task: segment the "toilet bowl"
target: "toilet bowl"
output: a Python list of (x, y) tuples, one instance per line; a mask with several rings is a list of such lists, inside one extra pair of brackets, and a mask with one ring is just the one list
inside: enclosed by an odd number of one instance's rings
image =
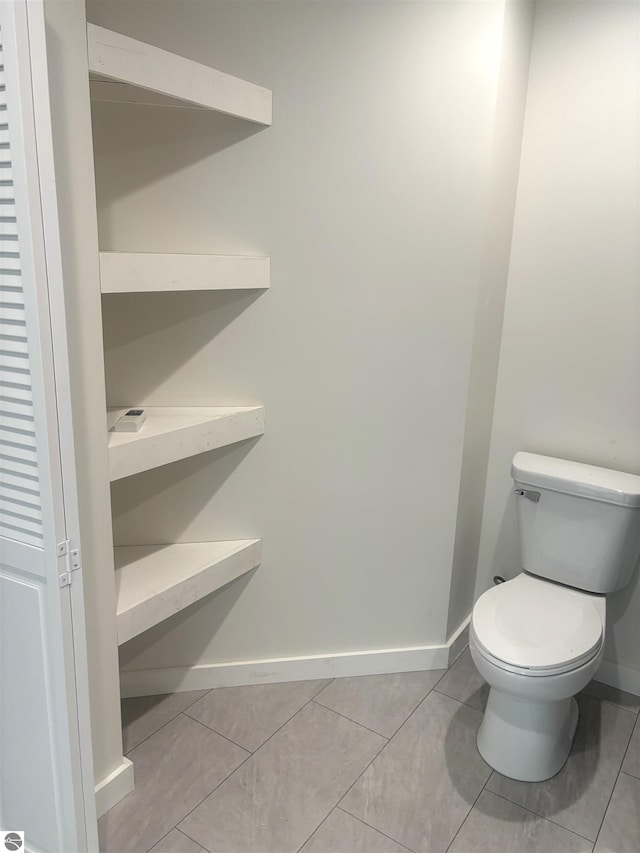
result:
[(480, 753), (490, 766), (507, 776), (522, 781), (539, 781), (550, 778), (562, 768), (569, 754), (578, 718), (577, 704), (573, 698), (592, 678), (602, 658), (604, 644), (606, 601), (605, 596), (586, 593), (523, 573), (512, 580), (494, 587), (479, 599), (473, 611), (470, 629), (470, 650), (476, 667), (491, 689), (477, 741)]

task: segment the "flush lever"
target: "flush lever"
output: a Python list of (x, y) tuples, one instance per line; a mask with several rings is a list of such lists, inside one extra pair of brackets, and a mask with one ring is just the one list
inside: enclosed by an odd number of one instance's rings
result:
[(540, 501), (540, 492), (531, 490), (516, 489), (513, 493), (519, 496), (523, 496), (528, 499), (536, 503)]

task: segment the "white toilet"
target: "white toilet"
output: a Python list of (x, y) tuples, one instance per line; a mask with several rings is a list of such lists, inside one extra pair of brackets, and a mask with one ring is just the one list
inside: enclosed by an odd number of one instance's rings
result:
[(514, 456), (511, 472), (515, 485), (523, 573), (486, 591), (474, 606), (470, 629), (470, 650), (477, 670), (491, 687), (477, 742), (480, 753), (490, 766), (506, 776), (523, 781), (541, 781), (556, 775), (568, 757), (579, 717), (574, 695), (584, 688), (595, 673), (602, 658), (605, 637), (606, 595), (628, 584), (640, 552), (640, 476), (529, 453), (519, 452)]

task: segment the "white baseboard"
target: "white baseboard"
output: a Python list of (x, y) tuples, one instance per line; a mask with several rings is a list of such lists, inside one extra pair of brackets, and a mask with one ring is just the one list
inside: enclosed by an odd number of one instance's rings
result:
[(134, 767), (132, 762), (124, 756), (121, 765), (95, 786), (96, 807), (97, 817), (101, 817), (104, 814), (125, 796), (134, 789)]
[(465, 647), (468, 622), (467, 618), (445, 644), (428, 646), (376, 650), (226, 663), (143, 670), (125, 670), (120, 673), (121, 693), (123, 697), (151, 695), (223, 687), (353, 676), (445, 669)]
[(471, 613), (461, 624), (447, 642), (447, 646), (449, 650), (448, 667), (455, 661), (468, 645), (468, 638)]
[(614, 662), (604, 658), (595, 676), (595, 680), (612, 687), (640, 696), (640, 671)]

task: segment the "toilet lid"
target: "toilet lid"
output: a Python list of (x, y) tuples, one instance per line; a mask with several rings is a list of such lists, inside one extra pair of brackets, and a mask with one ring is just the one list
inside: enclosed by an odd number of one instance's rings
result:
[(532, 670), (567, 670), (578, 667), (596, 654), (602, 642), (603, 632), (602, 618), (588, 594), (522, 574), (512, 580), (496, 586), (483, 594), (474, 606), (472, 622), (475, 638), (480, 648), (494, 658), (515, 667)]

